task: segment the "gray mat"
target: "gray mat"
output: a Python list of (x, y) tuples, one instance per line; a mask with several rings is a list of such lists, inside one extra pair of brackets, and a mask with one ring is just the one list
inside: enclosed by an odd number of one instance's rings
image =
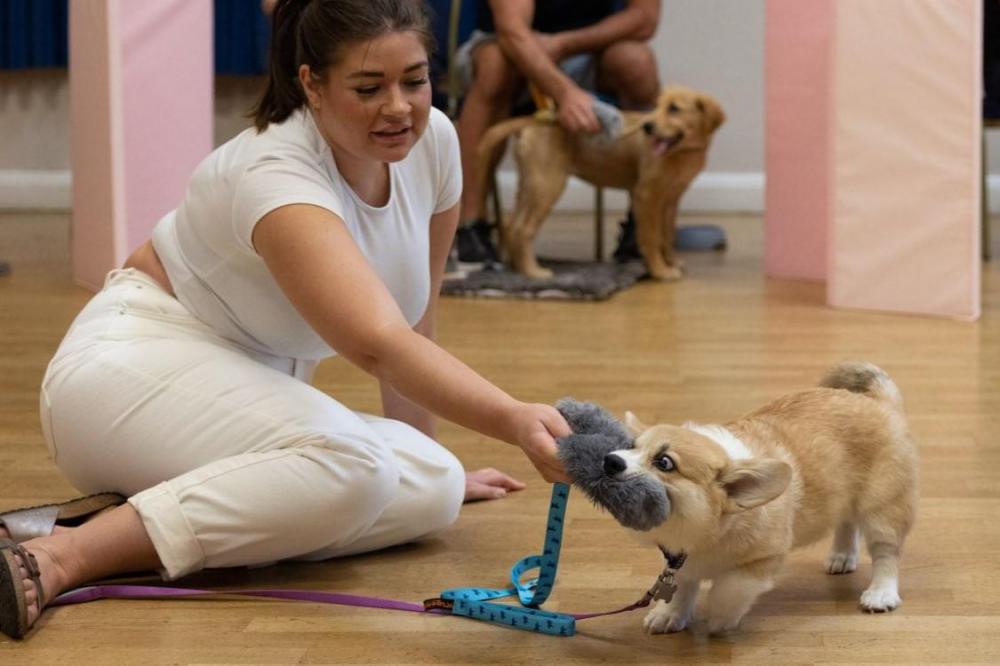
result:
[(459, 278), (445, 279), (442, 288), (442, 295), (491, 298), (544, 299), (565, 300), (605, 300), (615, 293), (628, 287), (646, 276), (646, 268), (640, 260), (621, 264), (606, 262), (572, 262), (540, 259), (540, 264), (556, 272), (551, 279), (530, 278), (507, 270), (495, 271), (478, 271)]

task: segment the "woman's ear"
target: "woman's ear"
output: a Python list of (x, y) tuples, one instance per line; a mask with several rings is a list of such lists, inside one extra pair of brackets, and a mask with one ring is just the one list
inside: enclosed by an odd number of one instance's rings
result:
[(629, 433), (634, 437), (636, 437), (648, 428), (630, 411), (625, 412), (624, 424)]
[(318, 81), (313, 75), (310, 66), (306, 64), (302, 64), (299, 68), (298, 73), (299, 81), (306, 97), (307, 102), (312, 109), (319, 109), (320, 105), (320, 94), (318, 88)]

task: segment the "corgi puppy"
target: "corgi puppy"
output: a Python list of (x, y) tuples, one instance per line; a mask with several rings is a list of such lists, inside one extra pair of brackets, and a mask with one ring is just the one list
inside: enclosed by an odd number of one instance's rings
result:
[(708, 631), (717, 634), (735, 629), (760, 594), (770, 589), (789, 550), (813, 543), (833, 529), (834, 535), (825, 570), (830, 574), (847, 574), (857, 567), (859, 533), (864, 539), (872, 560), (872, 581), (859, 600), (862, 608), (870, 612), (891, 611), (899, 605), (898, 572), (901, 547), (914, 521), (917, 496), (917, 448), (910, 435), (897, 387), (885, 372), (870, 363), (854, 362), (834, 366), (817, 388), (788, 395), (725, 425), (644, 426), (629, 412), (624, 424), (636, 437), (634, 448), (611, 452), (604, 458), (604, 473), (617, 479), (655, 480), (665, 489), (671, 508), (666, 520), (641, 534), (668, 551), (688, 555), (675, 577), (677, 588), (669, 603), (659, 599), (645, 617), (644, 626), (650, 634), (681, 631), (690, 624), (701, 580), (712, 581), (707, 602)]

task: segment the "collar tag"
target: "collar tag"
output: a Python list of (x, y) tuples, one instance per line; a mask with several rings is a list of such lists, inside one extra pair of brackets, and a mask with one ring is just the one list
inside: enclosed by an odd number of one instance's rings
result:
[(648, 603), (660, 600), (667, 602), (671, 600), (676, 589), (676, 585), (674, 581), (677, 572), (685, 562), (687, 555), (683, 552), (673, 554), (660, 544), (659, 547), (665, 559), (664, 571), (658, 576), (652, 588), (646, 593), (644, 601)]

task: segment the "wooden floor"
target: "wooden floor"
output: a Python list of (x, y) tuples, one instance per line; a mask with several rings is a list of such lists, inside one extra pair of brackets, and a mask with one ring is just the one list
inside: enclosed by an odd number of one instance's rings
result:
[[(763, 279), (759, 219), (725, 219), (732, 247), (724, 254), (690, 255), (688, 277), (677, 285), (643, 283), (602, 303), (445, 300), (439, 327), (443, 346), (522, 399), (551, 402), (565, 395), (598, 401), (618, 414), (630, 408), (646, 421), (725, 420), (788, 391), (813, 385), (827, 365), (846, 358), (868, 359), (887, 369), (902, 389), (914, 433), (922, 444), (920, 511), (902, 563), (902, 608), (888, 615), (862, 615), (856, 604), (871, 571), (866, 560), (853, 575), (833, 577), (823, 574), (825, 543), (793, 555), (778, 586), (752, 609), (739, 635), (712, 640), (699, 632), (650, 637), (641, 632), (641, 612), (582, 621), (574, 638), (552, 638), (454, 618), (295, 603), (255, 601), (105, 601), (46, 612), (40, 629), (24, 642), (0, 641), (0, 664), (455, 664), (845, 664), (1000, 664), (1000, 342), (1000, 261), (985, 265), (984, 316), (976, 323), (836, 310), (825, 307), (822, 285)], [(446, 425), (441, 438), (471, 467), (494, 465), (530, 481), (529, 489), (501, 501), (467, 506), (452, 530), (424, 543), (336, 561), (202, 574), (184, 583), (209, 586), (313, 588), (418, 601), (456, 585), (500, 586), (513, 562), (541, 547), (549, 490), (513, 448)], [(0, 506), (13, 506), (74, 496), (47, 455), (36, 417), (37, 389), (46, 363), (71, 319), (89, 296), (70, 282), (65, 216), (0, 214), (0, 257), (13, 261), (13, 273), (0, 281)], [(649, 587), (660, 567), (659, 553), (636, 546), (616, 524), (574, 493), (570, 502), (558, 583), (548, 608), (576, 612), (611, 609), (632, 602)], [(317, 384), (358, 410), (379, 409), (372, 381), (336, 360), (321, 366)], [(546, 231), (549, 248), (586, 255), (590, 240), (589, 222), (565, 219)]]

